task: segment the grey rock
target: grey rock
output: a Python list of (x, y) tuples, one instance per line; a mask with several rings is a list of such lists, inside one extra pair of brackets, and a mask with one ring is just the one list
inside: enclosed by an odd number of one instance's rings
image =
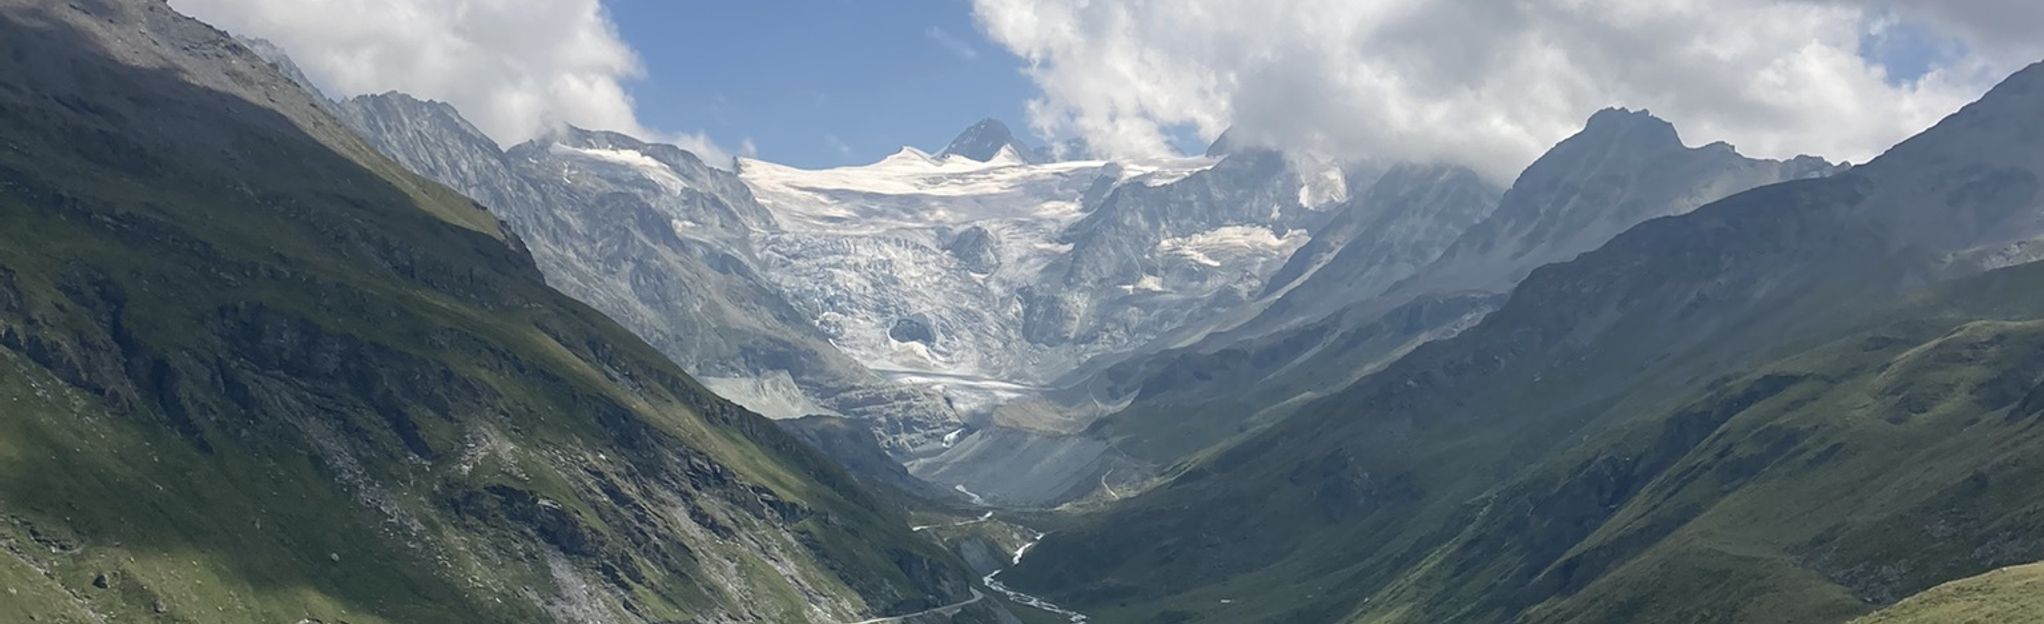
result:
[(1005, 148), (1012, 149), (1015, 154), (1026, 161), (1033, 162), (1037, 160), (1039, 152), (1019, 142), (1003, 122), (989, 118), (980, 121), (969, 127), (956, 137), (939, 153), (939, 157), (955, 155), (981, 162), (989, 162)]
[(935, 343), (937, 339), (934, 331), (927, 320), (913, 317), (906, 317), (895, 321), (889, 333), (891, 338), (900, 342), (913, 342), (931, 345)]
[(990, 274), (998, 270), (1001, 265), (997, 239), (984, 227), (975, 225), (957, 234), (945, 248), (966, 269), (975, 273)]

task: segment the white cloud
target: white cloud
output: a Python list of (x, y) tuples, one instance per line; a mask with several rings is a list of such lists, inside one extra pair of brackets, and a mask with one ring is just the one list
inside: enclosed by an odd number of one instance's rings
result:
[[(1268, 0), (1253, 3), (1230, 0), (975, 0), (975, 16), (990, 38), (1021, 56), (1044, 95), (1030, 104), (1032, 124), (1041, 135), (1077, 134), (1105, 153), (1126, 156), (1169, 152), (1169, 129), (1190, 127), (1209, 139), (1232, 125), (1244, 139), (1323, 156), (1453, 160), (1506, 180), (1601, 107), (1645, 107), (1677, 124), (1691, 143), (1725, 140), (1752, 154), (1780, 157), (1809, 153), (1861, 161), (1956, 109), (2043, 52), (2044, 3), (2028, 0)], [(1962, 47), (1915, 81), (1890, 80), (1883, 68), (1860, 57), (1862, 42), (1899, 20), (1926, 27)]]
[(974, 46), (941, 27), (933, 26), (927, 28), (924, 34), (942, 49), (961, 59), (969, 61), (976, 60), (979, 56), (979, 52)]
[(627, 131), (620, 131), (651, 141), (670, 144), (692, 153), (709, 165), (720, 168), (729, 169), (735, 155), (756, 156), (749, 139), (742, 144), (740, 152), (736, 154), (720, 146), (705, 135), (700, 133), (654, 134), (637, 134)]
[(562, 123), (673, 143), (695, 152), (709, 162), (728, 167), (730, 153), (699, 133), (666, 135), (640, 123), (625, 83), (640, 76), (640, 63), (598, 0), (173, 0), (174, 7), (228, 31), (268, 39), (283, 48), (320, 88), (337, 97), (396, 90), (453, 104), (475, 125), (503, 145), (518, 144)]

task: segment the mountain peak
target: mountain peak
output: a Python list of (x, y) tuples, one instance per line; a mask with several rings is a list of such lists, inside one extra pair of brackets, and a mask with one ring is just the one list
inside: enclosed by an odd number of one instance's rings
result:
[(2040, 144), (2035, 112), (2044, 106), (2044, 62), (2038, 62), (2017, 71), (1992, 88), (1979, 99), (1942, 120), (1931, 128), (1899, 144), (1866, 165), (1878, 169), (1899, 161), (1902, 168), (1915, 168), (1917, 160), (1946, 159), (1955, 162), (1974, 162), (1997, 161), (1996, 166), (2015, 164), (2031, 165), (2044, 160), (2044, 144)]
[(357, 127), (369, 124), (414, 124), (426, 127), (435, 127), (449, 130), (453, 136), (474, 144), (486, 144), (489, 151), (498, 151), (498, 143), (464, 118), (452, 105), (439, 101), (419, 98), (410, 94), (394, 90), (380, 93), (353, 96), (335, 103), (334, 108), (339, 115)]
[(633, 149), (648, 145), (634, 137), (613, 131), (589, 129), (570, 124), (561, 124), (535, 140), (565, 145), (573, 147), (608, 149)]
[(882, 159), (879, 163), (913, 163), (926, 164), (932, 161), (933, 157), (929, 154), (912, 146), (904, 145), (897, 151)]
[(269, 64), (281, 74), (301, 88), (321, 99), (327, 99), (324, 94), (280, 46), (269, 40), (257, 37), (238, 37), (234, 39)]
[(1627, 136), (1639, 141), (1667, 142), (1679, 145), (1681, 140), (1673, 124), (1654, 115), (1647, 109), (1635, 110), (1615, 107), (1601, 110), (1591, 116), (1579, 136)]
[(1219, 157), (1228, 155), (1236, 149), (1234, 128), (1229, 128), (1216, 137), (1203, 154), (1209, 157)]
[(938, 153), (939, 158), (955, 155), (981, 162), (987, 162), (993, 159), (1005, 148), (1013, 148), (1014, 153), (1020, 155), (1031, 154), (1031, 150), (1017, 141), (1006, 124), (996, 119), (988, 118), (977, 122), (963, 131)]

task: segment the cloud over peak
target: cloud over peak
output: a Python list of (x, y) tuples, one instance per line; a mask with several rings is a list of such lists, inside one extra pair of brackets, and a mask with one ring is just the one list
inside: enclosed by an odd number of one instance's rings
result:
[(322, 90), (339, 97), (394, 90), (451, 103), (479, 128), (503, 145), (529, 140), (560, 124), (622, 132), (651, 139), (674, 142), (714, 163), (728, 162), (730, 154), (699, 134), (662, 134), (640, 124), (625, 84), (642, 73), (633, 48), (622, 40), (600, 0), (173, 0), (174, 7), (233, 33), (269, 39), (288, 52)]
[[(1805, 152), (1861, 161), (1952, 112), (2044, 48), (2006, 27), (2008, 19), (2026, 20), (2029, 34), (2044, 16), (2032, 0), (1896, 0), (1274, 0), (1252, 3), (1225, 0), (975, 0), (975, 16), (990, 38), (1020, 56), (1044, 94), (1029, 106), (1038, 133), (1079, 135), (1100, 151), (1122, 156), (1169, 152), (1171, 133), (1189, 128), (1208, 139), (1233, 126), (1238, 139), (1324, 156), (1456, 161), (1506, 180), (1597, 110), (1614, 105), (1653, 109), (1697, 142), (1728, 141), (1750, 154), (1783, 158)], [(1901, 48), (1888, 54), (1925, 61), (1914, 77), (1895, 79), (1881, 59), (1865, 54), (1868, 43), (1899, 23), (1936, 35), (1948, 50)]]

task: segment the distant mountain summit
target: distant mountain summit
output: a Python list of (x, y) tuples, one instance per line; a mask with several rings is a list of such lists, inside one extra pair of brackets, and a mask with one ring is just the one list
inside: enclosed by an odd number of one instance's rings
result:
[(1208, 157), (1216, 158), (1226, 156), (1234, 152), (1238, 148), (1235, 129), (1231, 129), (1225, 131), (1212, 142), (1204, 153)]
[(1039, 162), (1041, 153), (1017, 141), (1006, 124), (996, 119), (988, 118), (975, 123), (959, 134), (938, 154), (939, 158), (956, 155), (980, 162), (991, 162), (1004, 148), (1011, 149), (1016, 156), (1027, 162)]

